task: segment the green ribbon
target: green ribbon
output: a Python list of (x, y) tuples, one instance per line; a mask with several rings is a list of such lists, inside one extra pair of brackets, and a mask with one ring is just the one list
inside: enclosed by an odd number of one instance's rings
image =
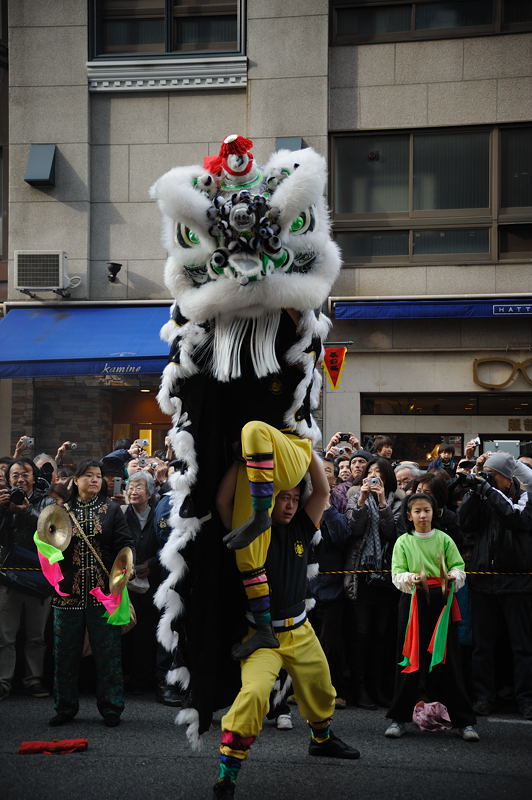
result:
[(39, 552), (48, 560), (50, 564), (53, 564), (64, 559), (64, 556), (61, 550), (50, 544), (41, 540), (37, 531), (34, 534), (33, 540)]
[(108, 612), (104, 613), (107, 618), (107, 623), (114, 625), (127, 625), (130, 621), (130, 602), (127, 587), (124, 587), (122, 594), (120, 603), (116, 609), (110, 616)]
[(454, 581), (450, 581), (449, 593), (446, 605), (442, 612), (435, 631), (433, 641), (433, 649), (429, 672), (432, 671), (433, 667), (442, 662), (445, 656), (448, 630), (449, 620), (454, 592)]

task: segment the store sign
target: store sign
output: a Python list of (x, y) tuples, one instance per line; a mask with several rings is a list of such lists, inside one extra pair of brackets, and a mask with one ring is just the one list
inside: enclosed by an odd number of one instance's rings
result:
[(121, 364), (123, 363), (116, 364), (105, 362), (104, 366), (101, 372), (102, 375), (125, 375), (140, 374), (142, 371), (142, 366), (128, 363), (129, 364)]
[[(476, 384), (484, 388), (492, 390), (503, 389), (513, 383), (519, 374), (521, 375), (528, 384), (532, 386), (532, 358), (519, 362), (505, 356), (494, 356), (475, 359), (473, 363), (473, 379)], [(483, 379), (481, 376), (485, 369), (489, 369), (488, 376), (493, 372), (492, 380), (488, 381)]]
[(345, 360), (345, 356), (347, 351), (347, 347), (325, 347), (324, 360), (323, 360), (325, 371), (332, 389), (338, 388)]
[(518, 304), (507, 304), (493, 305), (493, 314), (496, 315), (532, 315), (532, 304), (516, 303)]

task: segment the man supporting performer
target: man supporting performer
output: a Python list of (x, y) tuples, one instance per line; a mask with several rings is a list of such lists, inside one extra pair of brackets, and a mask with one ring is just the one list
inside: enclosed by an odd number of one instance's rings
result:
[[(239, 552), (239, 569), (247, 562), (243, 577), (252, 614), (251, 628), (243, 644), (254, 639), (261, 627), (269, 628), (274, 641), (259, 646), (241, 661), (242, 687), (232, 706), (222, 719), (222, 738), (218, 779), (214, 786), (214, 798), (232, 798), (241, 764), (259, 733), (269, 706), (270, 692), (282, 667), (291, 675), (296, 700), (301, 713), (308, 722), (311, 736), (309, 755), (356, 759), (360, 754), (333, 734), (330, 729), (336, 693), (331, 681), (326, 657), (306, 616), (305, 603), (309, 549), (328, 501), (329, 488), (320, 459), (313, 452), (310, 456), (309, 472), (313, 490), (301, 509), (299, 504), (302, 491), (301, 483), (310, 452), (310, 441), (287, 437), (264, 423), (253, 422), (243, 430), (244, 458), (258, 453), (250, 453), (245, 445), (249, 436), (261, 436), (273, 443), (273, 468), (272, 481), (260, 480), (251, 483), (272, 483), (272, 497), (276, 495), (271, 516), (272, 527)], [(245, 469), (233, 467), (225, 477), (218, 498), (218, 508), (225, 527), (234, 528), (250, 516), (249, 489), (240, 481), (248, 476)], [(260, 587), (254, 598), (268, 598), (272, 610), (253, 603), (253, 587)], [(285, 481), (291, 474), (297, 476), (290, 487), (282, 481), (276, 482), (277, 470), (285, 470)], [(257, 571), (257, 582), (245, 577)], [(283, 462), (281, 453), (294, 459)], [(258, 469), (248, 464), (247, 470)]]

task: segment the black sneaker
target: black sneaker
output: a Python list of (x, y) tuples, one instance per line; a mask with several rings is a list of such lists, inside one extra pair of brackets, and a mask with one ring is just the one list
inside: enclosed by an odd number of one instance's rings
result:
[(215, 783), (213, 787), (213, 796), (214, 800), (229, 800), (234, 797), (235, 791), (235, 783), (228, 778), (224, 778), (224, 779)]
[(50, 697), (50, 692), (40, 681), (36, 681), (28, 686), (25, 691), (29, 695), (35, 698), (45, 698)]
[(319, 743), (311, 739), (309, 746), (309, 754), (315, 756), (321, 756), (334, 758), (351, 759), (358, 759), (361, 753), (356, 749), (351, 747), (336, 736), (331, 732), (329, 738), (323, 742)]

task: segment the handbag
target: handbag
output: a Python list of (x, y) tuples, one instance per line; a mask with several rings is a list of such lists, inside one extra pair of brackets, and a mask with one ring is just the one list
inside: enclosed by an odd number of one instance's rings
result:
[(50, 597), (53, 591), (50, 585), (42, 573), (37, 555), (15, 542), (4, 558), (0, 571), (3, 581), (7, 584), (37, 597), (44, 598)]

